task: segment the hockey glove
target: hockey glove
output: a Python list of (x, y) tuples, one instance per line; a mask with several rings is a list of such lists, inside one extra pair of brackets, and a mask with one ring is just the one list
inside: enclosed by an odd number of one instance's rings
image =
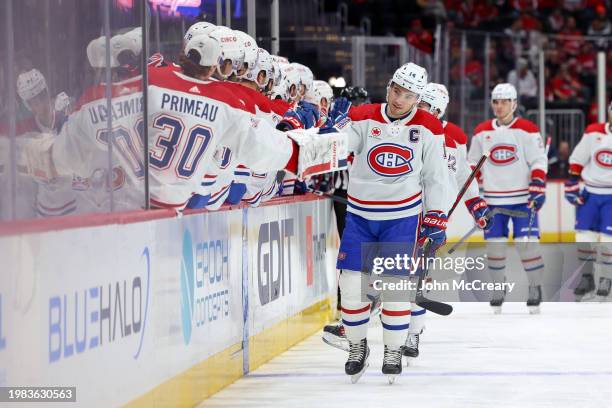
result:
[(424, 245), (428, 238), (432, 240), (432, 251), (434, 251), (444, 244), (446, 240), (447, 216), (439, 211), (428, 211), (422, 221), (419, 233), (418, 242), (421, 247)]
[(347, 116), (352, 103), (346, 98), (341, 97), (335, 100), (332, 108), (329, 114), (329, 116), (333, 122), (336, 122), (338, 117), (343, 115)]
[(470, 212), (479, 228), (484, 230), (488, 230), (492, 227), (493, 223), (493, 217), (491, 217), (491, 212), (485, 201), (479, 197), (475, 197), (471, 199), (466, 201), (465, 204), (467, 208)]
[(539, 179), (534, 179), (530, 182), (528, 190), (529, 191), (528, 206), (539, 212), (545, 201), (545, 195), (546, 187), (545, 182)]
[(314, 126), (319, 119), (319, 112), (317, 107), (310, 103), (302, 101), (297, 107), (291, 110), (287, 111), (277, 126), (277, 130), (286, 131), (296, 129), (308, 129)]
[(564, 189), (564, 193), (566, 200), (575, 206), (579, 206), (585, 203), (585, 192), (584, 191), (581, 193), (579, 184), (580, 178), (576, 176), (572, 176), (565, 182)]

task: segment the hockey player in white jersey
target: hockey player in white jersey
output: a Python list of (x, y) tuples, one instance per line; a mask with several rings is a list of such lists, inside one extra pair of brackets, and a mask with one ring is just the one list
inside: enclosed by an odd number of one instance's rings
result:
[[(142, 143), (142, 126), (144, 122), (142, 114), (142, 79), (138, 69), (132, 69), (124, 63), (123, 59), (135, 60), (141, 50), (137, 29), (129, 32), (113, 36), (110, 40), (110, 67), (113, 80), (111, 87), (111, 113), (107, 112), (107, 86), (102, 82), (86, 90), (81, 97), (73, 114), (69, 117), (52, 147), (53, 163), (58, 174), (74, 175), (73, 188), (77, 193), (79, 212), (90, 212), (132, 210), (144, 207), (144, 147)], [(87, 49), (88, 60), (93, 68), (99, 70), (106, 69), (106, 38), (100, 37), (90, 43)], [(112, 126), (108, 129), (108, 119), (110, 113)], [(112, 150), (112, 158), (108, 155)]]
[[(578, 300), (594, 290), (597, 283), (597, 295), (604, 298), (609, 296), (612, 283), (612, 101), (608, 107), (608, 122), (590, 124), (585, 130), (583, 136), (570, 157), (570, 177), (565, 184), (565, 198), (576, 207), (576, 221), (575, 226), (578, 258), (585, 263), (580, 283), (574, 290)], [(594, 279), (594, 268), (599, 277), (598, 282)], [(580, 188), (580, 180), (584, 181), (584, 188)]]
[[(52, 99), (44, 77), (40, 71), (33, 69), (19, 75), (17, 82), (17, 92), (26, 107), (32, 112), (33, 116), (29, 121), (18, 126), (19, 132), (17, 136), (20, 143), (30, 138), (47, 138), (52, 139), (56, 137), (71, 109), (71, 100), (63, 91)], [(60, 176), (49, 179), (39, 178), (34, 174), (34, 179), (37, 185), (36, 196), (34, 206), (37, 216), (43, 217), (67, 215), (75, 212), (77, 208), (75, 194), (72, 188), (72, 176)]]
[[(513, 226), (513, 235), (521, 261), (529, 282), (529, 293), (527, 305), (532, 313), (537, 313), (542, 297), (542, 280), (544, 265), (539, 246), (538, 212), (545, 202), (545, 186), (547, 170), (547, 160), (543, 141), (538, 128), (534, 123), (514, 115), (517, 105), (517, 92), (513, 85), (506, 83), (496, 85), (492, 92), (491, 103), (495, 118), (481, 123), (476, 127), (468, 156), (470, 162), (473, 166), (486, 151), (490, 152), (490, 157), (482, 167), (481, 174), (485, 200), (491, 209), (499, 207), (515, 210), (525, 211), (530, 215), (524, 218), (512, 217), (499, 213), (494, 216), (492, 228), (483, 232), (487, 244), (488, 266), (494, 283), (501, 283), (505, 281), (506, 251), (510, 219)], [(500, 312), (506, 294), (501, 291), (495, 291), (490, 302), (496, 313)]]
[[(351, 109), (349, 115), (353, 122), (349, 132), (349, 150), (356, 154), (351, 168), (348, 190), (348, 212), (336, 267), (341, 270), (340, 285), (342, 296), (342, 321), (349, 344), (349, 356), (344, 370), (355, 383), (366, 369), (369, 349), (366, 337), (371, 305), (362, 287), (371, 272), (371, 265), (362, 262), (362, 245), (374, 244), (382, 246), (378, 256), (396, 256), (398, 249), (380, 243), (401, 243), (403, 254), (412, 257), (417, 249), (416, 242), (431, 239), (435, 249), (445, 242), (446, 217), (445, 213), (448, 173), (443, 156), (443, 130), (439, 121), (430, 114), (415, 108), (427, 82), (427, 74), (424, 68), (410, 62), (397, 69), (388, 85), (387, 103), (364, 105)], [(410, 303), (405, 301), (388, 301), (384, 292), (381, 316), (385, 348), (382, 370), (391, 383), (402, 370), (402, 350), (408, 331), (410, 316)], [(390, 274), (403, 272), (390, 269)]]

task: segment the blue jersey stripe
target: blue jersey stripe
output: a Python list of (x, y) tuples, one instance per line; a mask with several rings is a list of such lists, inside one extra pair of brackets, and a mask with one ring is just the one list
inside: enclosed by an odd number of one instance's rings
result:
[(407, 206), (402, 207), (388, 208), (370, 208), (358, 206), (349, 201), (348, 204), (350, 207), (361, 211), (372, 212), (393, 212), (405, 210), (413, 208), (421, 204), (422, 201), (420, 199), (415, 202)]

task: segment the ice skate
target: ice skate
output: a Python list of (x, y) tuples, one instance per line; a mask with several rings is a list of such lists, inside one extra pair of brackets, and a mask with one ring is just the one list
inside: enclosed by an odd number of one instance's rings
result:
[(349, 351), (349, 343), (345, 335), (344, 326), (341, 324), (334, 325), (326, 325), (323, 330), (322, 341), (331, 346), (347, 352)]
[(505, 293), (503, 294), (496, 294), (490, 302), (490, 306), (492, 307), (494, 314), (501, 314), (502, 308), (503, 303), (505, 299)]
[(365, 371), (368, 366), (368, 359), (370, 351), (367, 343), (367, 339), (363, 339), (359, 342), (355, 343), (349, 342), (349, 356), (347, 361), (345, 364), (345, 373), (351, 377), (351, 381), (354, 385)]
[(540, 305), (542, 298), (542, 294), (541, 285), (535, 286), (529, 286), (529, 296), (527, 301), (527, 305), (530, 314), (540, 314)]
[(592, 274), (583, 274), (580, 281), (578, 285), (574, 290), (574, 294), (576, 297), (576, 301), (580, 301), (584, 299), (595, 290), (594, 278)]
[(410, 363), (410, 359), (418, 358), (419, 354), (419, 341), (420, 333), (409, 333), (406, 340), (405, 344), (402, 348), (402, 354), (407, 357), (407, 367)]
[(392, 349), (385, 345), (382, 372), (387, 375), (389, 384), (393, 384), (395, 380), (396, 376), (400, 375), (402, 371), (402, 348)]
[(603, 300), (607, 297), (609, 296), (612, 284), (612, 280), (608, 278), (601, 277), (599, 281), (599, 283), (596, 294), (599, 297)]

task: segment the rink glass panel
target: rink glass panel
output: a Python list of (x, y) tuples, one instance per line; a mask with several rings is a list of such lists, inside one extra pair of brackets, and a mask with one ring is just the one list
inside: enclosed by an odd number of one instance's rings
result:
[[(58, 0), (30, 1), (6, 0), (2, 7), (2, 19), (7, 35), (2, 35), (2, 108), (0, 147), (2, 164), (0, 206), (0, 220), (4, 221), (78, 214), (110, 212), (143, 208), (145, 203), (143, 161), (145, 152), (137, 129), (142, 125), (142, 55), (136, 48), (132, 55), (112, 55), (106, 52), (106, 46), (118, 36), (141, 27), (141, 1)], [(52, 176), (33, 172), (26, 159), (27, 146), (41, 140), (49, 140), (53, 145), (53, 159), (60, 172)], [(88, 58), (88, 45), (97, 38), (97, 46), (91, 48)]]
[[(5, 0), (0, 8), (3, 31), (0, 42), (0, 176), (0, 222), (91, 213), (108, 213), (146, 208), (146, 153), (144, 136), (148, 125), (143, 113), (143, 89), (147, 89), (142, 73), (147, 56), (137, 35), (144, 28), (143, 7), (147, 10), (147, 42), (148, 56), (159, 51), (169, 60), (176, 61), (181, 47), (184, 30), (197, 19), (217, 22), (216, 1), (203, 0), (195, 7), (169, 6), (160, 0)], [(53, 154), (48, 154), (58, 172), (43, 175), (28, 163), (28, 146), (40, 145), (42, 140), (53, 145)], [(113, 51), (120, 38), (130, 32), (132, 51), (117, 54)], [(246, 28), (246, 10), (234, 10), (232, 16), (237, 28)], [(29, 80), (39, 85), (17, 87), (18, 77), (30, 72)], [(27, 103), (30, 97), (35, 99), (32, 104)]]

